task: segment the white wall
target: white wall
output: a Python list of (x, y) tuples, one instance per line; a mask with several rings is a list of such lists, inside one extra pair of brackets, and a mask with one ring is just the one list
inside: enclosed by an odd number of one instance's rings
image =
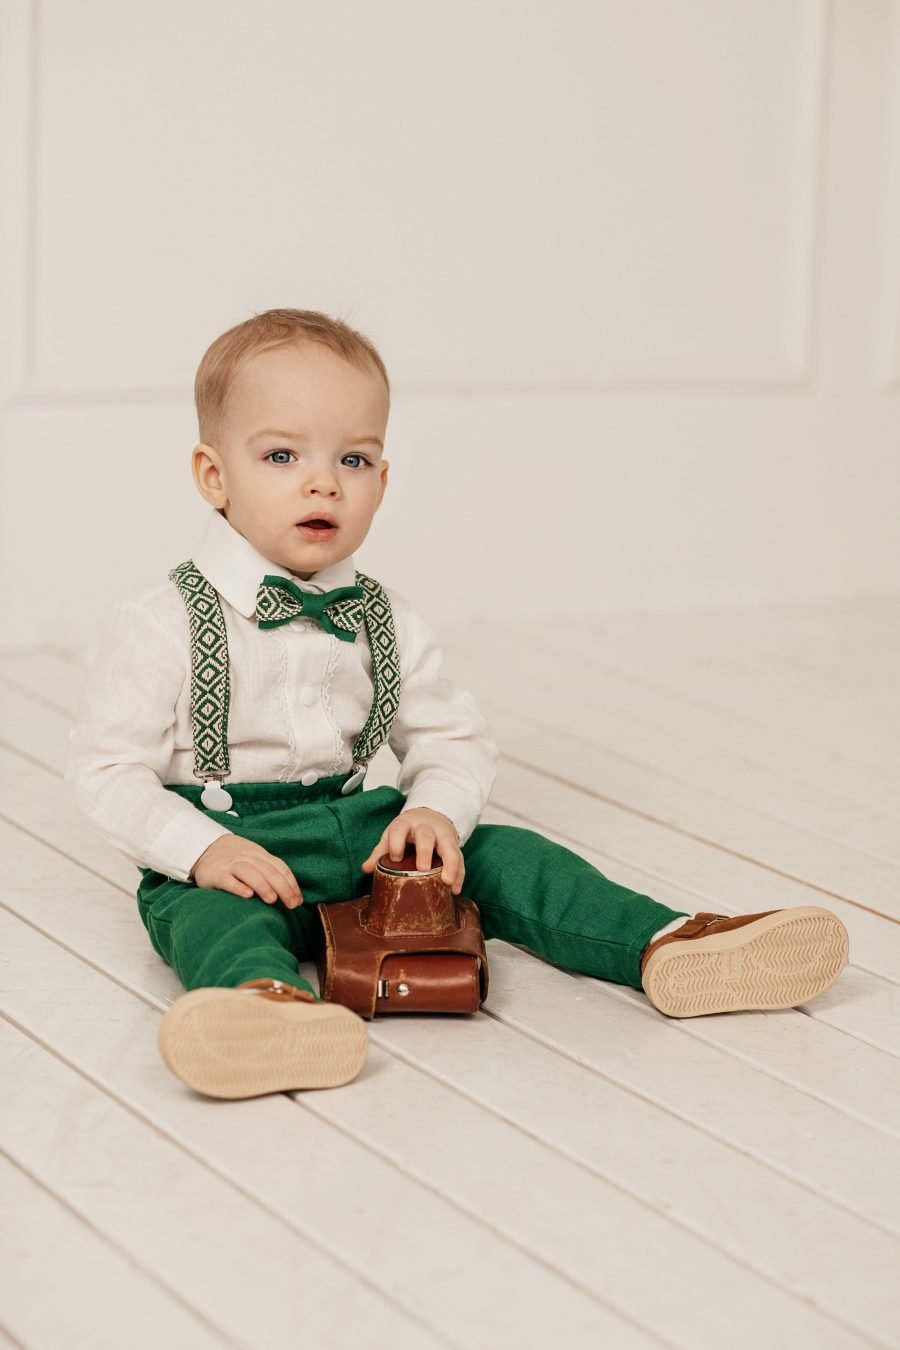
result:
[(386, 454), (392, 466), (387, 498), (357, 559), (361, 567), (404, 591), (440, 623), (510, 614), (740, 604), (900, 591), (900, 5), (889, 0), (469, 0), (307, 3), (206, 0), (0, 0), (0, 358), (3, 501), (0, 522), (4, 647), (85, 642), (117, 597), (158, 580), (190, 554), (207, 510), (189, 475), (196, 428), (190, 391), (198, 359), (217, 333), (255, 312), (282, 305), (324, 309), (358, 326), (379, 345), (395, 386)]

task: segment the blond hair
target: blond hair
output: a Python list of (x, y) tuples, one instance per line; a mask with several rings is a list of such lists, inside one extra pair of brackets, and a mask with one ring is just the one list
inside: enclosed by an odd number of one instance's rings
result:
[(383, 378), (390, 397), (390, 384), (385, 366), (377, 350), (367, 337), (341, 320), (313, 310), (278, 308), (259, 313), (224, 332), (209, 347), (201, 360), (195, 377), (194, 394), (201, 442), (214, 445), (221, 435), (224, 423), (227, 395), (234, 376), (243, 362), (259, 352), (294, 342), (311, 341), (326, 346), (362, 370), (375, 368)]

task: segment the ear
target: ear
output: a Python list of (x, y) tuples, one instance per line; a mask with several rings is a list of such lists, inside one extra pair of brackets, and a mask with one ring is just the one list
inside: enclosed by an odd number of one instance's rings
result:
[(381, 474), (380, 493), (377, 505), (381, 504), (387, 486), (389, 474), (389, 461), (382, 460), (380, 468)]
[(195, 483), (200, 493), (209, 504), (219, 509), (227, 505), (228, 499), (223, 462), (219, 452), (204, 442), (200, 442), (193, 449), (191, 463), (191, 468)]

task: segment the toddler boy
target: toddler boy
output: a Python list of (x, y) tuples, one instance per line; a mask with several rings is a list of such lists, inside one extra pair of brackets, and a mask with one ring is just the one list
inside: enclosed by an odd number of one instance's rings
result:
[[(388, 375), (373, 343), (345, 323), (315, 311), (277, 309), (257, 315), (220, 335), (203, 357), (194, 383), (200, 439), (193, 452), (192, 477), (211, 510), (199, 546), (164, 581), (120, 602), (89, 651), (87, 678), (65, 775), (90, 826), (138, 864), (137, 907), (155, 950), (176, 972), (186, 991), (166, 1012), (160, 1026), (160, 1053), (176, 1077), (207, 1095), (231, 1098), (347, 1083), (359, 1073), (369, 1044), (366, 1022), (348, 1007), (324, 1000), (300, 974), (299, 961), (313, 959), (320, 933), (315, 906), (366, 895), (378, 857), (414, 849), (418, 869), (441, 865), (443, 880), (477, 904), (484, 935), (515, 943), (566, 968), (640, 988), (663, 1014), (684, 1017), (732, 1010), (791, 1007), (815, 997), (834, 982), (848, 959), (847, 930), (828, 909), (808, 906), (734, 917), (704, 912), (691, 916), (611, 881), (579, 855), (525, 827), (477, 823), (494, 785), (499, 748), (473, 696), (443, 676), (441, 645), (420, 611), (398, 591), (356, 570), (355, 556), (385, 495), (389, 464), (383, 456), (390, 400)], [(385, 741), (401, 761), (397, 786), (364, 790), (365, 764)]]

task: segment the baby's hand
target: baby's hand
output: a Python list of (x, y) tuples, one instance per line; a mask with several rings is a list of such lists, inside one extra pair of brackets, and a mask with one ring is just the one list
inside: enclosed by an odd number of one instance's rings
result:
[(407, 838), (412, 834), (416, 852), (416, 866), (420, 871), (431, 868), (433, 850), (439, 854), (443, 864), (441, 879), (451, 885), (453, 894), (460, 894), (464, 876), (464, 861), (459, 846), (459, 833), (454, 823), (445, 815), (431, 808), (417, 807), (400, 813), (384, 831), (375, 848), (362, 865), (363, 871), (374, 871), (379, 857), (388, 851), (392, 859), (399, 860), (405, 851)]
[(288, 865), (256, 843), (230, 832), (218, 838), (201, 855), (194, 867), (191, 876), (198, 886), (205, 888), (218, 888), (243, 897), (257, 895), (269, 905), (281, 899), (287, 908), (295, 908), (304, 901), (296, 879)]

